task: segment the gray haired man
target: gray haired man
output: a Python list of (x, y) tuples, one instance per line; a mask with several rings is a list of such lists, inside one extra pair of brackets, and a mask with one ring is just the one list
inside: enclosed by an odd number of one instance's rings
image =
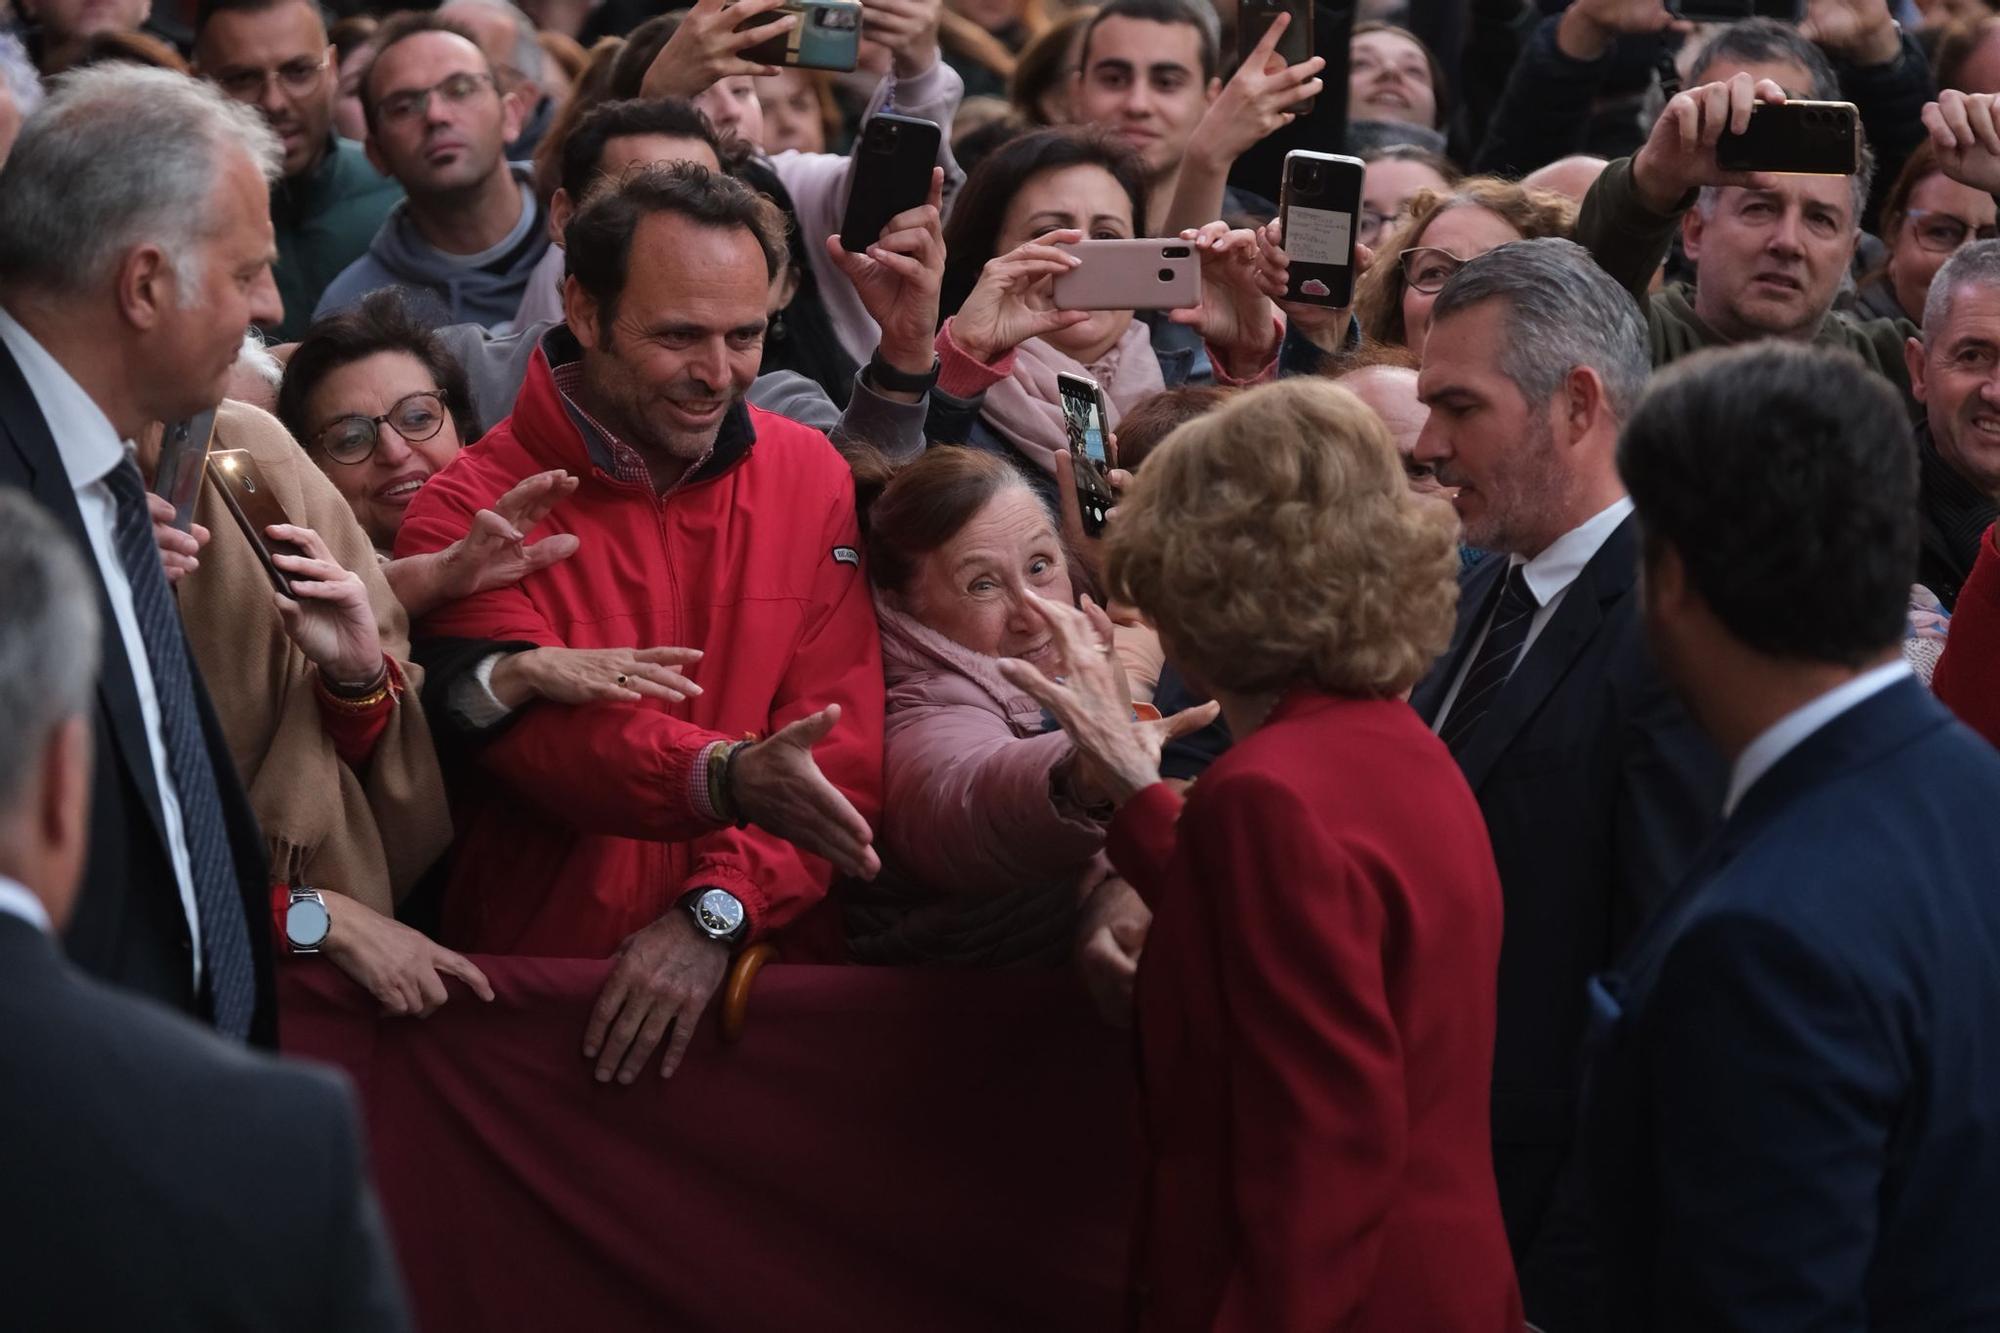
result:
[(1916, 578), (1952, 610), (1976, 559), (1982, 534), (2000, 517), (2000, 240), (1978, 241), (1957, 251), (1934, 276), (1925, 307), (1921, 336), (1908, 339), (1905, 350), (1913, 391), (1925, 411), (1918, 431), (1921, 486), (1919, 508), (1921, 544)]
[(188, 419), (220, 401), (247, 325), (277, 319), (267, 181), (279, 170), (280, 145), (256, 112), (181, 74), (111, 63), (70, 73), (26, 125), (0, 174), (0, 487), (26, 490), (91, 557), (95, 600), (106, 625), (103, 674), (96, 693), (91, 848), (66, 944), (84, 969), (211, 1021), (227, 1035), (275, 1043), (267, 888), (260, 839), (187, 646), (161, 568), (152, 515), (129, 443), (151, 422)]
[(93, 578), (62, 526), (19, 490), (0, 490), (0, 583), (8, 600), (0, 624), (0, 1084), (9, 1090), (0, 1107), (0, 1238), (8, 1326), (28, 1329), (245, 1328), (394, 1333), (408, 1326), (392, 1262), (362, 1167), (352, 1099), (338, 1078), (246, 1053), (172, 1013), (77, 975), (50, 939), (71, 914), (91, 847), (92, 760), (100, 618)]
[(1650, 373), (1645, 320), (1632, 298), (1575, 243), (1547, 238), (1505, 245), (1463, 265), (1434, 303), (1417, 391), (1430, 412), (1413, 454), (1456, 493), (1467, 543), (1493, 554), (1465, 574), (1454, 641), (1410, 701), (1452, 750), (1484, 812), (1504, 890), (1506, 925), (1500, 966), (1493, 1102), (1494, 1159), (1500, 1199), (1530, 1319), (1547, 1328), (1599, 1328), (1586, 1176), (1570, 1158), (1588, 983), (1674, 883), (1720, 814), (1726, 767), (1671, 694), (1645, 651), (1637, 590), (1639, 539), (1614, 457), (1619, 433)]

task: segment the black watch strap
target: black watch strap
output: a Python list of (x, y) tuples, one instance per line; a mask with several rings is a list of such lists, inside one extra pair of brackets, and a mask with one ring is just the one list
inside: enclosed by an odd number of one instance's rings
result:
[(912, 375), (889, 366), (882, 360), (879, 347), (865, 369), (866, 378), (872, 387), (892, 392), (927, 394), (935, 385), (940, 375), (941, 361), (934, 356), (930, 369), (922, 374)]

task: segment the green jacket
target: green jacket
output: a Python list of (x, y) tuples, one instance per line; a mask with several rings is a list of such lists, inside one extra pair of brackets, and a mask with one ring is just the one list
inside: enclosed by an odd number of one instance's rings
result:
[(264, 330), (274, 341), (289, 342), (301, 338), (327, 284), (365, 253), (392, 207), (404, 197), (400, 184), (375, 172), (359, 143), (332, 136), (330, 147), (318, 165), (304, 176), (279, 182), (272, 190), (271, 213), (278, 256), (274, 274), (284, 309), (283, 321)]
[[(1694, 311), (1692, 286), (1677, 283), (1649, 295), (1650, 281), (1667, 254), (1692, 195), (1673, 214), (1657, 214), (1639, 200), (1631, 184), (1629, 157), (1609, 165), (1583, 200), (1574, 237), (1606, 271), (1632, 292), (1645, 308), (1652, 362), (1658, 368), (1704, 348), (1728, 345)], [(1907, 319), (1859, 319), (1843, 311), (1829, 311), (1812, 341), (1816, 346), (1841, 348), (1852, 352), (1894, 384), (1907, 400), (1913, 403), (1903, 349), (1905, 339), (1919, 333)]]

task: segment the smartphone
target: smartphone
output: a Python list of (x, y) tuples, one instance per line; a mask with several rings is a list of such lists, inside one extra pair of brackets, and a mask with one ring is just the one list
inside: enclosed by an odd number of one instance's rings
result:
[(296, 544), (267, 537), (264, 530), (272, 525), (292, 523), (259, 471), (252, 455), (246, 450), (216, 450), (208, 455), (208, 470), (236, 522), (252, 546), (274, 587), (288, 598), (292, 593), (288, 578), (275, 564), (272, 556), (281, 554), (302, 557), (308, 554)]
[(1106, 477), (1112, 462), (1108, 449), (1106, 427), (1108, 413), (1101, 387), (1091, 378), (1064, 373), (1058, 373), (1058, 393), (1065, 424), (1084, 534), (1093, 539), (1102, 535), (1110, 509), (1117, 503)]
[(1726, 171), (1838, 175), (1851, 175), (1860, 171), (1862, 140), (1857, 107), (1849, 102), (1789, 101), (1781, 105), (1759, 104), (1753, 110), (1744, 134), (1724, 133), (1716, 144), (1716, 164)]
[[(1258, 43), (1263, 40), (1276, 17), (1289, 13), (1291, 22), (1277, 43), (1276, 52), (1288, 66), (1304, 62), (1315, 54), (1313, 28), (1314, 0), (1239, 0), (1237, 20), (1237, 60), (1239, 65), (1249, 58)], [(1312, 111), (1316, 98), (1307, 98), (1288, 108), (1294, 113), (1302, 115)]]
[(780, 8), (758, 16), (753, 26), (761, 26), (788, 14), (798, 16), (798, 23), (789, 31), (743, 50), (741, 58), (756, 63), (847, 72), (857, 69), (863, 10), (860, 0), (791, 0)]
[(1359, 158), (1296, 149), (1285, 156), (1280, 195), (1280, 211), (1283, 246), (1290, 260), (1286, 297), (1291, 301), (1337, 309), (1353, 303), (1355, 222), (1360, 206), (1365, 165)]
[(1200, 304), (1200, 261), (1191, 243), (1143, 237), (1130, 240), (1086, 240), (1062, 247), (1083, 261), (1076, 267), (1055, 277), (1051, 288), (1054, 305), (1063, 309), (1098, 310), (1183, 309)]
[(191, 529), (213, 431), (216, 412), (212, 409), (185, 420), (168, 424), (164, 431), (159, 463), (155, 473), (154, 491), (174, 506), (172, 526), (184, 533)]
[(1806, 0), (1666, 0), (1665, 7), (1671, 15), (1691, 21), (1728, 23), (1755, 18), (1768, 18), (1795, 25), (1804, 19), (1806, 12)]
[(932, 175), (937, 162), (942, 135), (938, 125), (930, 121), (892, 114), (877, 114), (867, 121), (851, 153), (854, 163), (840, 235), (841, 247), (854, 254), (877, 242), (889, 222), (897, 215), (925, 204), (929, 200)]

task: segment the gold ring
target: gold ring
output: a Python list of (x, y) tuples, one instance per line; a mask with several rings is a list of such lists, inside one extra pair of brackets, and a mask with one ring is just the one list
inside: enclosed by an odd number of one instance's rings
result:
[(622, 686), (626, 684), (627, 680), (627, 676), (623, 674), (619, 674), (616, 678), (616, 683)]

